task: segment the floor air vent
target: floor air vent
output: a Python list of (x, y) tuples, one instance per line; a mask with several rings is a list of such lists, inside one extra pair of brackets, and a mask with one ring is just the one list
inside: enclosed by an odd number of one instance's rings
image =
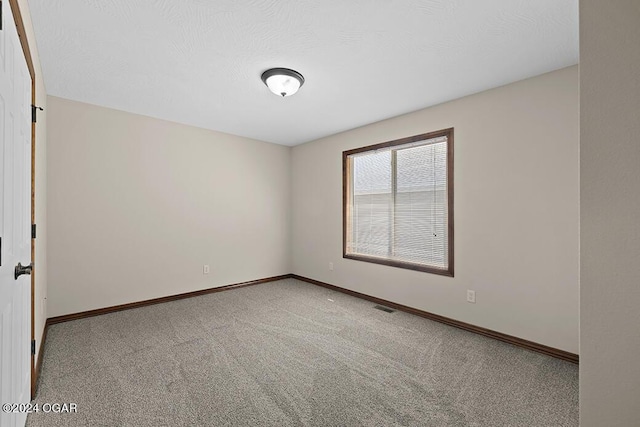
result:
[(374, 308), (388, 313), (392, 313), (396, 311), (395, 310), (384, 306), (379, 305), (375, 305)]

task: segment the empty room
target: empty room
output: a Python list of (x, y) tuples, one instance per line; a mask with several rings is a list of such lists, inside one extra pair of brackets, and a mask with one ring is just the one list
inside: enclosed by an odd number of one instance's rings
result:
[(532, 426), (640, 427), (640, 309), (640, 168), (640, 3), (636, 0), (329, 1), (287, 0), (0, 0), (0, 119), (2, 142), (0, 153), (0, 426)]

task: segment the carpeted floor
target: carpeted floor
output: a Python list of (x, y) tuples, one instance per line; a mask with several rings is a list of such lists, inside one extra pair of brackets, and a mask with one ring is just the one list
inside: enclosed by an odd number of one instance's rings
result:
[(429, 426), (578, 426), (578, 366), (399, 311), (388, 313), (374, 309), (373, 303), (292, 279), (290, 279), (54, 325), (48, 331), (40, 384), (35, 403), (77, 403), (77, 414), (30, 414), (27, 426)]

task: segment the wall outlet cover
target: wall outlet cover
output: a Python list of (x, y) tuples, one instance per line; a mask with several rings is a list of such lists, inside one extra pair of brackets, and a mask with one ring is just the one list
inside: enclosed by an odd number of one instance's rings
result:
[(467, 301), (471, 303), (475, 303), (476, 301), (475, 291), (471, 290), (467, 290)]

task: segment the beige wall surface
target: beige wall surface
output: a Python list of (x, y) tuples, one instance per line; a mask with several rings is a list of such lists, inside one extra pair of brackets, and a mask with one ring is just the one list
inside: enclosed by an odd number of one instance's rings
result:
[[(290, 273), (290, 148), (58, 98), (48, 97), (49, 248), (49, 317)], [(204, 264), (210, 265), (211, 274), (203, 275)]]
[(47, 143), (46, 134), (47, 112), (47, 97), (42, 74), (35, 37), (32, 24), (27, 0), (18, 0), (19, 5), (25, 29), (36, 76), (36, 104), (44, 110), (37, 112), (36, 132), (35, 187), (35, 219), (37, 226), (37, 236), (35, 246), (35, 267), (34, 272), (35, 288), (34, 297), (36, 353), (36, 359), (40, 350), (41, 340), (47, 316), (47, 210), (47, 172), (46, 163)]
[[(574, 66), (540, 76), (294, 147), (292, 155), (292, 199), (293, 203), (292, 260), (294, 273), (571, 352), (578, 353), (579, 293), (579, 88), (578, 67)], [(342, 151), (449, 127), (455, 127), (455, 277), (451, 278), (342, 258)], [(466, 303), (466, 289), (476, 290), (477, 304)], [(329, 271), (328, 262), (334, 262), (334, 271)]]
[(616, 0), (608, 2), (581, 0), (580, 5), (581, 146), (580, 180), (581, 192), (581, 302), (580, 425), (586, 427), (617, 427), (640, 426), (640, 274), (640, 3), (636, 0)]

